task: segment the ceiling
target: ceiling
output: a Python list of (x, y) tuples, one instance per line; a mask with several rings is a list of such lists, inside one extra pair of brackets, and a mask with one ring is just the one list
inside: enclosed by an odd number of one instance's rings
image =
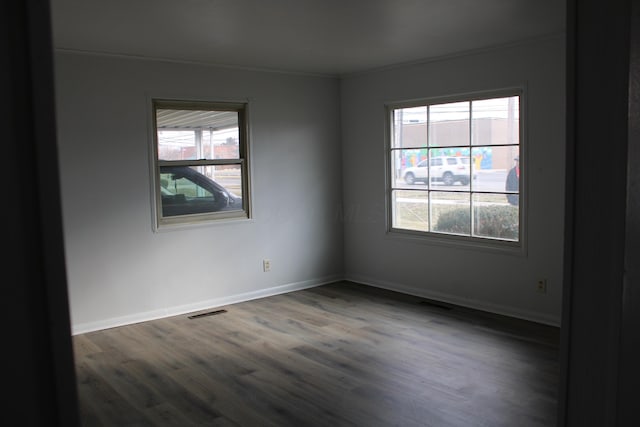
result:
[(195, 62), (209, 64), (331, 75), (343, 75), (475, 50), (495, 47), (565, 33), (565, 1), (561, 0), (50, 0), (51, 5), (54, 48), (59, 50), (100, 53)]

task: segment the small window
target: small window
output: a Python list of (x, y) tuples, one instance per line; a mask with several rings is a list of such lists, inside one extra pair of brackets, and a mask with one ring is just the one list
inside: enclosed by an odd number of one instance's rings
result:
[(153, 145), (156, 228), (169, 225), (203, 222), (234, 218), (249, 218), (248, 139), (246, 103), (219, 103), (161, 100), (153, 100), (154, 141)]
[(389, 170), (389, 230), (418, 235), (427, 235), (458, 239), (467, 239), (519, 244), (522, 236), (522, 163), (521, 142), (522, 138), (521, 95), (519, 91), (496, 97), (476, 97), (445, 102), (421, 102), (401, 103), (388, 106), (389, 134), (388, 154)]

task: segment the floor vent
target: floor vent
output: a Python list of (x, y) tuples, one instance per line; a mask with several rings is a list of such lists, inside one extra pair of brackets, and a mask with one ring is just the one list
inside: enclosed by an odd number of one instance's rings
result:
[(425, 305), (436, 308), (446, 310), (452, 310), (452, 307), (434, 302), (422, 300), (422, 301), (419, 302), (420, 304)]
[(217, 310), (209, 312), (201, 313), (189, 316), (187, 317), (190, 319), (194, 319), (209, 316), (215, 315), (222, 314), (227, 312), (227, 310), (221, 309), (222, 310)]

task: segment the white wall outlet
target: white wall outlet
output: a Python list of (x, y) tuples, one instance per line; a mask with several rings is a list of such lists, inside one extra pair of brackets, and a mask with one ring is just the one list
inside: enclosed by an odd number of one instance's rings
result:
[(263, 271), (265, 272), (269, 272), (271, 268), (271, 261), (268, 259), (264, 259), (263, 262)]
[(537, 284), (537, 291), (540, 293), (546, 293), (547, 291), (547, 279), (538, 279)]

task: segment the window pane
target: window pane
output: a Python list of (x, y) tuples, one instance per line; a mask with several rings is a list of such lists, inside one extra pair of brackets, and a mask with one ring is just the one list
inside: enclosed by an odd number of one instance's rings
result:
[(239, 123), (237, 111), (206, 111), (188, 110), (158, 109), (156, 114), (158, 143), (158, 160), (226, 159), (239, 159)]
[[(473, 183), (473, 190), (478, 191), (483, 191), (500, 192), (507, 191), (507, 177), (511, 168), (515, 166), (515, 159), (518, 155), (519, 146), (485, 146), (472, 148), (472, 168), (476, 178)], [(518, 176), (511, 187), (513, 191), (517, 191), (518, 187)]]
[(427, 186), (428, 172), (428, 155), (426, 149), (413, 149), (409, 150), (392, 150), (392, 166), (393, 170), (392, 181), (393, 188), (402, 187), (416, 188), (414, 186), (423, 187)]
[(519, 144), (519, 97), (514, 97), (500, 98), (472, 101), (472, 145)]
[(517, 241), (519, 237), (519, 208), (517, 205), (513, 206), (505, 202), (505, 194), (473, 194), (473, 234), (474, 236), (506, 240)]
[(428, 202), (428, 193), (420, 191), (393, 191), (392, 196), (393, 222), (392, 226), (396, 228), (412, 230), (425, 231), (429, 231)]
[(392, 148), (426, 147), (427, 143), (427, 106), (408, 108), (397, 109), (393, 111), (393, 116), (394, 124), (393, 129)]
[(242, 166), (239, 164), (234, 164), (230, 165), (224, 165), (206, 166), (192, 167), (194, 168), (220, 185), (228, 192), (241, 198), (243, 196), (242, 191)]
[(434, 105), (429, 107), (429, 145), (433, 147), (452, 146), (469, 145), (470, 141), (469, 118), (469, 108), (470, 102), (460, 102)]
[(390, 117), (392, 130), (389, 161), (391, 189), (391, 227), (433, 233), (449, 234), (487, 239), (519, 241), (519, 204), (521, 180), (517, 166), (520, 152), (520, 95), (506, 97), (434, 104), (395, 109)]
[(470, 227), (470, 193), (462, 193), (433, 191), (430, 193), (431, 211), (432, 231), (437, 232), (451, 234), (470, 235), (471, 232)]
[(179, 215), (198, 214), (243, 209), (241, 178), (242, 174), (241, 165), (218, 165), (216, 166), (164, 166), (160, 168), (160, 180), (162, 204), (162, 216), (166, 217)]

